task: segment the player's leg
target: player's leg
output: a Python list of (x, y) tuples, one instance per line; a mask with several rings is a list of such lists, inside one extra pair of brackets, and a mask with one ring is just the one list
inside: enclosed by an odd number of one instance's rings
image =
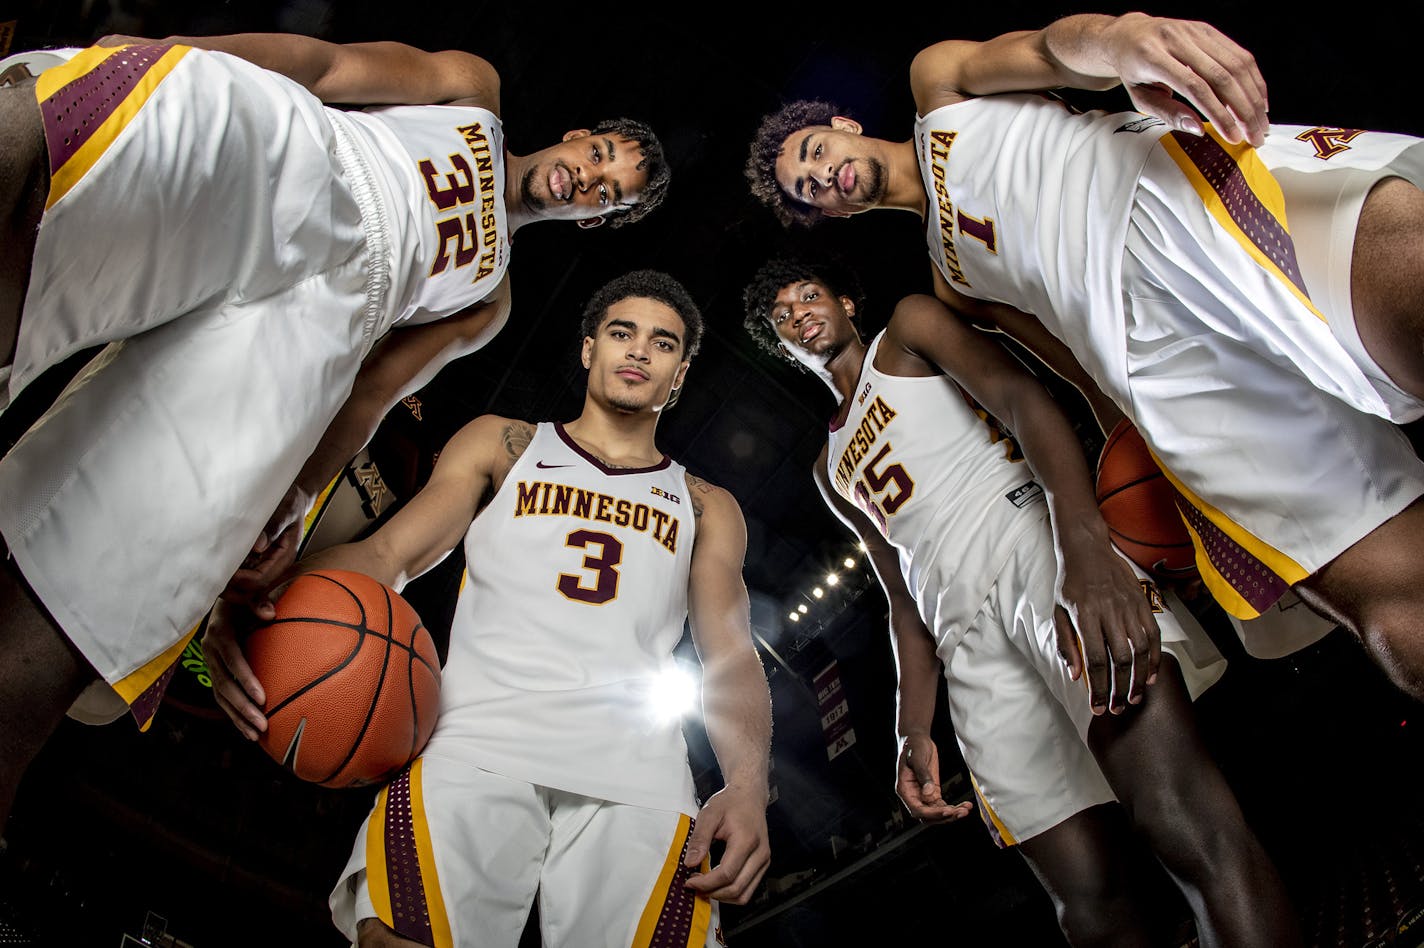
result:
[(591, 945), (626, 946), (637, 948), (666, 944), (713, 947), (723, 944), (717, 904), (684, 888), (690, 872), (681, 864), (695, 821), (685, 813), (620, 804), (551, 790), (553, 832), (541, 879), (539, 899), (541, 932), (544, 948), (584, 948)]
[(1348, 628), (1361, 640), (1374, 660), (1397, 686), (1418, 700), (1424, 700), (1424, 565), (1424, 499), (1420, 499), (1376, 528), (1295, 587), (1304, 601)]
[(1356, 329), (1367, 352), (1399, 388), (1424, 400), (1424, 191), (1401, 178), (1389, 177), (1375, 184), (1366, 198), (1358, 222), (1350, 268), (1350, 282)]
[(1246, 822), (1232, 790), (1210, 756), (1196, 726), (1190, 698), (1175, 658), (1164, 652), (1157, 682), (1149, 688), (1146, 700), (1123, 715), (1099, 715), (1088, 727), (1088, 743), (1139, 833), (1176, 882), (1192, 908), (1202, 946), (1286, 946), (1302, 944), (1296, 913), (1273, 864)]
[(20, 778), (83, 690), (95, 677), (93, 670), (32, 599), (0, 541), (0, 661), (0, 783), (0, 831), (7, 821)]
[(548, 795), (540, 788), (443, 757), (430, 755), (428, 751), (378, 794), (369, 817), (357, 834), (352, 854), (329, 898), (333, 924), (356, 945), (448, 944), (516, 948), (528, 918), (550, 834)]
[(0, 127), (6, 131), (0, 138), (0, 366), (9, 365), (13, 359), (20, 315), (28, 282), (38, 229), (48, 187), (48, 168), (42, 119), (34, 94), (33, 80), (0, 89)]
[(1076, 947), (1110, 944), (1122, 948), (1153, 945), (1152, 924), (1143, 909), (1143, 894), (1135, 883), (1134, 867), (1129, 855), (1138, 844), (1118, 804), (1103, 804), (1081, 811), (1060, 824), (1019, 844), (1019, 849), (1053, 903), (1060, 926), (1068, 942)]

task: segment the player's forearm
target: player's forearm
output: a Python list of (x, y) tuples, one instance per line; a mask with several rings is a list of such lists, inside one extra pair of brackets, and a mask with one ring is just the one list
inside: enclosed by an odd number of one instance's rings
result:
[(897, 669), (896, 712), (896, 730), (899, 737), (930, 733), (937, 701), (940, 677), (939, 663), (931, 636), (917, 616), (895, 616), (892, 611), (891, 631)]
[(754, 651), (748, 650), (746, 654), (719, 660), (703, 670), (703, 712), (707, 733), (726, 786), (744, 788), (762, 795), (767, 794), (772, 723), (770, 695), (763, 668)]
[(239, 33), (213, 36), (171, 36), (163, 41), (231, 54), (261, 67), (287, 76), (310, 90), (314, 88), (332, 67), (341, 49), (338, 45), (304, 35), (280, 33)]
[(1044, 390), (1022, 391), (1008, 422), (1028, 462), (1044, 490), (1054, 530), (1060, 549), (1075, 542), (1108, 542), (1107, 530), (1097, 506), (1092, 477), (1081, 444), (1062, 411)]
[(1076, 14), (1056, 20), (1042, 31), (1041, 42), (1048, 61), (1060, 70), (1064, 85), (1077, 88), (1101, 90), (1111, 88), (1120, 81), (1116, 68), (1109, 59), (1108, 51), (1112, 28), (1128, 17), (1141, 17), (1143, 14), (1126, 14), (1122, 17), (1099, 14)]

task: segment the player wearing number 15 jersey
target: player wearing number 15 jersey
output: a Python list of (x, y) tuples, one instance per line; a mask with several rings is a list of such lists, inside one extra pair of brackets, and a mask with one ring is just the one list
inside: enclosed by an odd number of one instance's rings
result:
[(1166, 866), (1192, 905), (1203, 944), (1286, 945), (1300, 941), (1285, 891), (1195, 729), (1190, 700), (1221, 676), (1224, 662), (1185, 608), (1175, 617), (1154, 585), (1112, 546), (1096, 505), (1081, 445), (1044, 387), (996, 341), (957, 322), (941, 302), (925, 295), (902, 299), (884, 330), (866, 345), (850, 318), (860, 305), (853, 277), (824, 264), (773, 259), (745, 290), (747, 327), (760, 341), (822, 377), (839, 404), (814, 475), (828, 506), (864, 541), (887, 596), (898, 672), (899, 794), (914, 816), (933, 822), (962, 817), (970, 804), (951, 806), (942, 797), (937, 749), (930, 734), (942, 666), (951, 720), (987, 826), (999, 845), (1017, 845), (1054, 901), (1065, 937), (1073, 944), (1154, 943), (1151, 921), (1127, 872), (1126, 830), (1134, 830)]
[[(297, 570), (333, 567), (362, 571), (400, 588), (462, 542), (468, 565), (453, 619), (436, 730), (420, 759), (380, 794), (330, 901), (338, 928), (361, 944), (423, 944), (515, 948), (537, 889), (544, 945), (715, 945), (719, 942), (716, 900), (746, 902), (769, 863), (766, 823), (770, 704), (766, 680), (751, 640), (748, 599), (741, 572), (747, 539), (742, 514), (732, 495), (688, 473), (655, 447), (654, 431), (662, 410), (681, 384), (702, 332), (701, 316), (683, 288), (664, 273), (636, 270), (597, 292), (585, 312), (583, 358), (589, 376), (583, 411), (573, 422), (533, 424), (494, 416), (476, 418), (449, 441), (427, 485), (370, 538), (304, 557)], [(703, 668), (703, 713), (726, 786), (699, 808), (677, 717), (659, 716), (653, 698), (674, 664), (673, 652), (688, 621)], [(261, 691), (233, 643), (230, 606), (222, 605), (210, 625), (209, 640), (219, 642), (214, 692), (249, 737), (261, 724)], [(718, 866), (695, 873), (715, 837), (727, 844)]]
[(34, 423), (0, 464), (0, 529), (16, 569), (0, 576), (0, 719), (15, 725), (0, 746), (0, 823), (5, 819), (19, 776), (66, 711), (90, 720), (109, 720), (127, 708), (146, 726), (180, 653), (219, 593), (262, 599), (274, 577), (293, 560), (304, 513), (370, 437), (387, 410), (453, 360), (484, 345), (502, 326), (512, 304), (505, 277), (512, 233), (535, 220), (569, 220), (581, 226), (635, 220), (658, 204), (669, 176), (659, 142), (646, 126), (623, 119), (568, 132), (561, 143), (522, 156), (507, 149), (501, 124), (499, 76), (486, 60), (462, 51), (427, 52), (397, 43), (334, 44), (295, 34), (240, 34), (151, 40), (114, 36), (0, 92), (0, 219), (7, 221), (0, 254), (0, 407), (46, 370), (78, 352), (101, 351), (39, 423)]

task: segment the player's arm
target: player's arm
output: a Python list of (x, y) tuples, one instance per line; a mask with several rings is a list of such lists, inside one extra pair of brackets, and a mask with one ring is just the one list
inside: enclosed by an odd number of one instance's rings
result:
[[(499, 113), (499, 74), (486, 59), (461, 50), (430, 52), (399, 42), (333, 43), (300, 34), (282, 33), (242, 33), (211, 36), (171, 36), (162, 41), (228, 53), (295, 80), (325, 102), (343, 104), (472, 104)], [(101, 38), (99, 45), (112, 46), (127, 43), (153, 43), (150, 39), (114, 35)]]
[(222, 596), (227, 600), (245, 603), (263, 618), (271, 618), (270, 590), (277, 577), (291, 565), (300, 542), (303, 519), (320, 494), (363, 447), (368, 444), (387, 413), (404, 398), (425, 386), (447, 364), (482, 347), (498, 333), (508, 319), (511, 304), (507, 277), (489, 298), (459, 313), (427, 324), (391, 330), (377, 343), (360, 368), (347, 399), (329, 425), (255, 543), (245, 565), (234, 574)]
[[(364, 573), (400, 591), (408, 581), (435, 566), (458, 544), (496, 478), (508, 470), (511, 440), (528, 443), (528, 424), (488, 414), (465, 425), (445, 446), (427, 483), (384, 524), (365, 539), (328, 548), (296, 562), (279, 581), (278, 592), (295, 575), (323, 568), (344, 569)], [(203, 643), (217, 702), (244, 735), (254, 740), (267, 726), (260, 709), (266, 696), (241, 651), (238, 634), (251, 626), (256, 617), (242, 607), (221, 601), (210, 616)]]
[(896, 703), (896, 728), (899, 747), (895, 791), (912, 815), (931, 824), (959, 819), (972, 809), (972, 802), (950, 805), (941, 794), (939, 755), (931, 731), (941, 680), (941, 670), (932, 635), (919, 616), (918, 608), (902, 577), (897, 555), (863, 513), (845, 501), (828, 483), (826, 471), (826, 451), (824, 447), (814, 469), (816, 485), (829, 508), (863, 543), (888, 601), (890, 638), (897, 674)]
[(747, 539), (744, 517), (735, 499), (726, 490), (689, 475), (689, 492), (698, 520), (689, 576), (689, 625), (703, 669), (703, 712), (708, 736), (725, 784), (700, 810), (683, 864), (693, 868), (701, 863), (715, 838), (726, 844), (719, 863), (706, 872), (692, 875), (686, 887), (710, 898), (736, 904), (747, 904), (770, 864), (770, 848), (766, 817), (771, 729), (771, 702), (765, 673), (751, 637), (749, 599), (743, 576)]
[(1064, 343), (1047, 330), (1037, 318), (1005, 304), (995, 304), (965, 296), (952, 288), (937, 267), (931, 266), (934, 293), (955, 314), (977, 328), (991, 332), (1000, 332), (1024, 346), (1048, 368), (1078, 389), (1085, 399), (1104, 435), (1108, 434), (1125, 416), (1119, 407), (1112, 401)]
[(1154, 680), (1160, 659), (1160, 631), (1135, 573), (1111, 545), (1108, 529), (1100, 513), (1083, 449), (1065, 414), (1042, 384), (993, 337), (973, 330), (936, 298), (916, 294), (899, 302), (884, 335), (889, 345), (939, 367), (1012, 432), (1044, 490), (1049, 507), (1058, 565), (1056, 618), (1060, 652), (1076, 680), (1086, 667), (1092, 712), (1122, 712), (1128, 703), (1140, 703), (1144, 688)]
[(919, 114), (974, 96), (1069, 87), (1098, 91), (1122, 83), (1137, 110), (1164, 119), (1174, 128), (1200, 135), (1201, 120), (1186, 103), (1191, 103), (1232, 143), (1248, 140), (1259, 147), (1268, 128), (1266, 86), (1252, 55), (1208, 23), (1130, 13), (1120, 16), (1081, 14), (1060, 18), (1041, 30), (1008, 32), (987, 41), (947, 40), (921, 50), (913, 60), (909, 76)]

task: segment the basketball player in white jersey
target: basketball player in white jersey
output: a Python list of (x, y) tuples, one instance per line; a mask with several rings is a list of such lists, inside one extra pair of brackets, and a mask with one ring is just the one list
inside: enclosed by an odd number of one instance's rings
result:
[[(1424, 141), (1405, 135), (1349, 129), (1268, 124), (1264, 82), (1250, 54), (1207, 23), (1132, 15), (1078, 15), (983, 42), (945, 41), (919, 52), (909, 74), (918, 113), (913, 137), (901, 142), (872, 138), (825, 102), (795, 101), (763, 121), (745, 168), (754, 190), (789, 225), (887, 207), (908, 210), (924, 219), (937, 295), (970, 324), (1009, 333), (1084, 392), (1106, 432), (1124, 416), (1137, 425), (1178, 494), (1205, 584), (1229, 614), (1254, 619), (1293, 587), (1311, 607), (1353, 631), (1396, 685), (1424, 699), (1424, 466), (1397, 425), (1424, 416), (1424, 192)], [(1138, 111), (1075, 113), (1046, 92), (1057, 87), (1106, 90), (1122, 83)]]
[[(583, 411), (573, 422), (533, 424), (495, 416), (478, 417), (450, 439), (425, 487), (368, 539), (303, 557), (296, 572), (326, 567), (360, 570), (399, 589), (463, 543), (467, 566), (451, 629), (437, 728), (419, 760), (379, 797), (331, 900), (337, 926), (362, 945), (516, 946), (536, 890), (545, 946), (714, 945), (720, 942), (715, 901), (747, 902), (770, 861), (765, 820), (771, 712), (767, 684), (750, 636), (749, 602), (741, 574), (747, 533), (734, 497), (687, 471), (655, 447), (660, 412), (680, 388), (702, 333), (701, 314), (680, 284), (660, 271), (636, 271), (608, 283), (585, 308), (582, 360), (589, 373)], [(687, 619), (703, 666), (702, 706), (726, 787), (698, 809), (679, 723), (650, 715), (649, 693), (669, 667)], [(233, 640), (235, 607), (222, 602), (207, 633), (218, 701), (248, 738), (263, 728), (262, 691)], [(719, 866), (697, 874), (714, 837), (727, 843)]]
[[(764, 265), (744, 291), (747, 328), (767, 349), (793, 359), (824, 381), (839, 403), (813, 474), (827, 505), (865, 544), (887, 596), (897, 671), (898, 793), (913, 815), (933, 823), (961, 817), (971, 804), (951, 805), (941, 796), (938, 754), (930, 733), (942, 665), (953, 726), (987, 827), (999, 846), (1017, 845), (1054, 902), (1061, 928), (1071, 944), (1150, 944), (1153, 927), (1136, 896), (1126, 849), (1140, 836), (1176, 880), (1193, 911), (1202, 945), (1299, 945), (1297, 921), (1279, 878), (1196, 730), (1190, 701), (1219, 678), (1226, 664), (1184, 606), (1175, 617), (1152, 581), (1113, 548), (1096, 504), (1082, 448), (1049, 392), (996, 341), (965, 326), (937, 299), (919, 294), (900, 301), (885, 329), (866, 344), (851, 318), (864, 310), (853, 275), (824, 264), (775, 258)], [(1113, 682), (1113, 714), (1094, 706), (1082, 681), (1081, 654), (1104, 651), (1138, 658), (1128, 688)], [(1023, 455), (1003, 435), (984, 413), (1009, 428)]]
[(569, 132), (559, 144), (521, 156), (506, 148), (500, 116), (500, 78), (486, 60), (462, 51), (427, 52), (397, 43), (333, 44), (295, 34), (243, 34), (149, 41), (113, 36), (0, 92), (0, 381), (2, 406), (49, 366), (92, 346), (101, 352), (0, 463), (0, 531), (8, 548), (0, 604), (0, 824), (7, 815), (19, 776), (67, 710), (83, 720), (108, 721), (128, 709), (146, 727), (184, 645), (220, 592), (261, 599), (273, 574), (291, 562), (303, 515), (316, 495), (370, 438), (386, 410), (454, 359), (481, 347), (502, 327), (512, 302), (505, 278), (513, 232), (534, 221), (569, 220), (583, 227), (636, 220), (660, 201), (669, 175), (659, 141), (643, 124), (623, 119)]

